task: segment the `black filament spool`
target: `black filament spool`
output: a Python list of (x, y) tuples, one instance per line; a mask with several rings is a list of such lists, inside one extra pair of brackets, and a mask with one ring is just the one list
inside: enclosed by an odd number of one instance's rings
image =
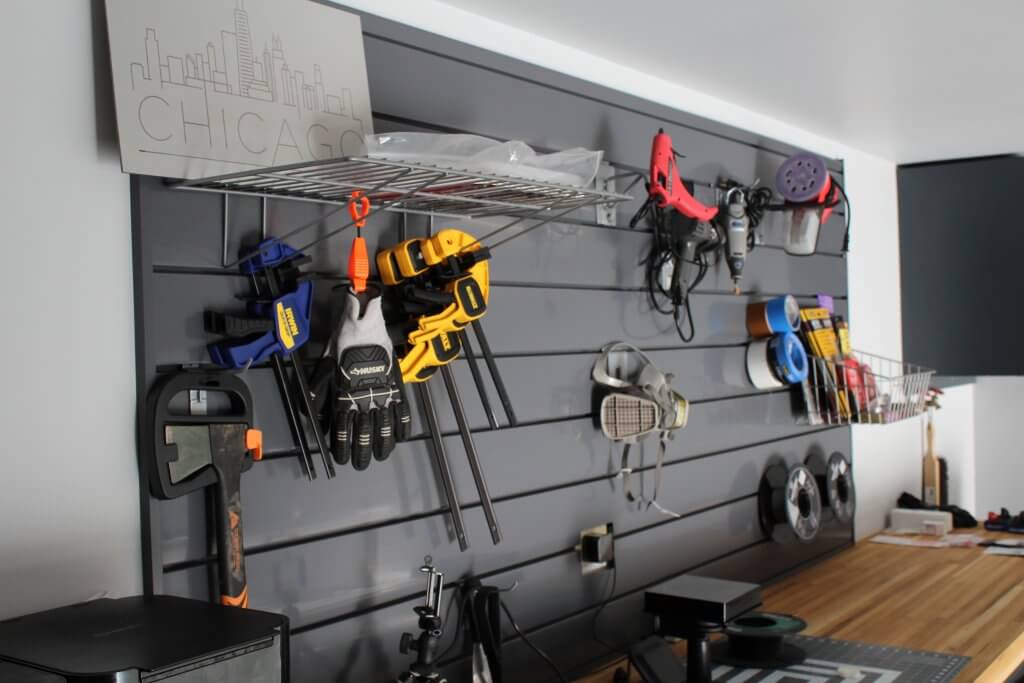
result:
[(758, 498), (759, 520), (763, 531), (772, 541), (785, 544), (794, 543), (810, 543), (814, 541), (821, 527), (822, 507), (821, 495), (816, 479), (806, 466), (798, 465), (788, 468), (782, 463), (776, 463), (767, 468), (762, 478)]
[(827, 522), (833, 520), (846, 525), (853, 521), (856, 511), (856, 494), (850, 461), (839, 451), (832, 453), (826, 460), (823, 456), (813, 454), (808, 457), (806, 464), (814, 476), (823, 497), (822, 501), (823, 517)]
[(806, 652), (785, 640), (785, 636), (800, 632), (806, 628), (806, 622), (794, 616), (779, 614), (754, 612), (737, 619), (726, 626), (727, 639), (714, 642), (711, 647), (711, 655), (714, 662), (742, 668), (775, 669), (798, 665), (806, 660)]

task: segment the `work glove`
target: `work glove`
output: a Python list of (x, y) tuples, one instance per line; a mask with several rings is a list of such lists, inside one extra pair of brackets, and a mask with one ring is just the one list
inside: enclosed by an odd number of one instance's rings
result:
[(332, 456), (337, 464), (344, 465), (351, 461), (356, 470), (366, 470), (372, 457), (382, 462), (393, 450), (396, 442), (407, 439), (411, 418), (400, 373), (394, 360), (393, 345), (387, 333), (381, 307), (380, 291), (372, 286), (361, 296), (351, 289), (347, 289), (344, 311), (335, 333), (325, 352), (325, 361), (329, 361), (333, 376), (328, 390), (320, 395), (333, 397), (332, 405), (327, 409)]

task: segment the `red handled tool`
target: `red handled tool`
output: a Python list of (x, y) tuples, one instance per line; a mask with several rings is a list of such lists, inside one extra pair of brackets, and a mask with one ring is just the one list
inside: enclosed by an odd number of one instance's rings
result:
[(662, 129), (654, 136), (651, 160), (649, 192), (652, 199), (656, 201), (659, 209), (669, 206), (685, 216), (704, 222), (710, 222), (718, 213), (718, 208), (705, 206), (690, 194), (680, 177), (676, 161), (676, 155), (670, 136)]
[(370, 270), (368, 252), (365, 240), (360, 233), (370, 212), (370, 201), (363, 192), (358, 190), (350, 193), (349, 212), (355, 224), (357, 235), (353, 240), (348, 263), (348, 275), (354, 291), (360, 293), (366, 291)]

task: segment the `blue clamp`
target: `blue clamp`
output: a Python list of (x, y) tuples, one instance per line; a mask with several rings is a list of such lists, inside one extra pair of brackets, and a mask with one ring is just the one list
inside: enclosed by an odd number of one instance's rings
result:
[(278, 266), (286, 262), (303, 256), (303, 254), (295, 249), (275, 238), (269, 238), (259, 243), (256, 252), (246, 257), (240, 264), (240, 268), (243, 273), (250, 274)]
[[(213, 362), (221, 368), (238, 369), (265, 362), (274, 352), (285, 356), (304, 345), (309, 340), (312, 303), (312, 282), (303, 281), (298, 284), (296, 291), (285, 294), (273, 301), (269, 313), (275, 328), (258, 336), (239, 340), (226, 340), (209, 344), (207, 348)], [(279, 252), (286, 261), (299, 252), (278, 242), (282, 248)], [(267, 240), (263, 245), (277, 240)]]

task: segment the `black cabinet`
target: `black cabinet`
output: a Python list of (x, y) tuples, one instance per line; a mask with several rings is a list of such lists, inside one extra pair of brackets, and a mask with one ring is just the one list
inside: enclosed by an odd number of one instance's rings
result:
[(1017, 350), (1024, 330), (1024, 318), (1019, 311), (1021, 275), (1024, 270), (1024, 222), (1018, 202), (1024, 200), (1024, 160), (1014, 155), (958, 161), (900, 166), (898, 174), (903, 342), (904, 359), (937, 369), (939, 375), (1024, 375), (1024, 355)]

